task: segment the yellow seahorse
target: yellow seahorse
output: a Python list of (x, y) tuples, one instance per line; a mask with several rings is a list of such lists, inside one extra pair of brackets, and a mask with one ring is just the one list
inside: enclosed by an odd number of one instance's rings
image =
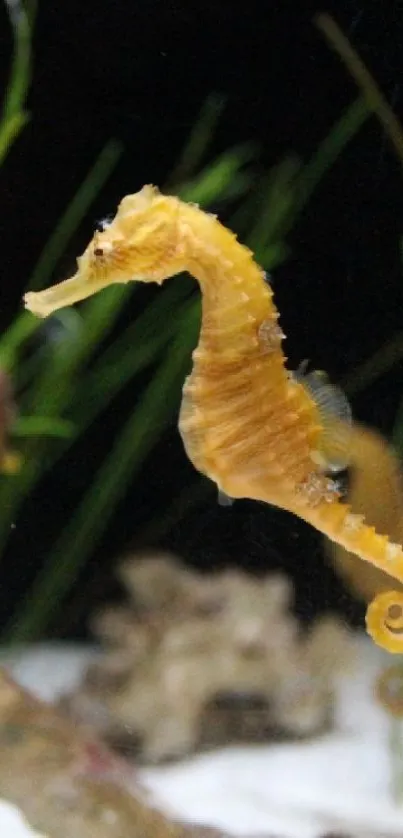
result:
[[(231, 497), (256, 499), (289, 510), (337, 543), (398, 580), (403, 582), (403, 551), (400, 545), (390, 543), (387, 537), (379, 534), (340, 500), (336, 483), (326, 475), (323, 451), (323, 427), (318, 406), (301, 380), (287, 371), (282, 345), (283, 336), (271, 290), (253, 256), (219, 220), (196, 207), (160, 193), (155, 187), (145, 186), (139, 193), (123, 198), (114, 219), (97, 232), (79, 260), (75, 276), (45, 291), (25, 294), (25, 307), (43, 318), (58, 309), (84, 299), (113, 283), (125, 283), (131, 280), (160, 283), (179, 272), (187, 271), (198, 280), (202, 293), (203, 313), (199, 343), (193, 354), (193, 369), (184, 386), (179, 428), (188, 456), (198, 470), (214, 480), (220, 491)], [(392, 652), (403, 652), (403, 593), (393, 591), (378, 595), (367, 609), (367, 629), (376, 642)]]

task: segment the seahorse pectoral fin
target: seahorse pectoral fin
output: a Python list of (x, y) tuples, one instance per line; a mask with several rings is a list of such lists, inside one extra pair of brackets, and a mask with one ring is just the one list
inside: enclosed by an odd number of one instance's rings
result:
[(341, 388), (331, 383), (326, 373), (322, 371), (315, 371), (305, 374), (306, 362), (293, 375), (306, 389), (318, 408), (322, 427), (322, 433), (316, 459), (319, 466), (324, 470), (336, 473), (344, 471), (350, 462), (351, 450), (352, 424), (352, 411), (348, 400)]
[(325, 471), (336, 475), (341, 473), (347, 469), (350, 463), (351, 457), (351, 436), (349, 426), (333, 417), (329, 416), (323, 422), (323, 429), (318, 452), (318, 463)]

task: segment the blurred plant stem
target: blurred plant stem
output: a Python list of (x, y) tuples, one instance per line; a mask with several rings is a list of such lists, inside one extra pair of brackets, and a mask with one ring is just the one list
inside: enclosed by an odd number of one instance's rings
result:
[[(382, 126), (394, 149), (401, 165), (403, 166), (403, 127), (368, 69), (359, 55), (333, 18), (328, 13), (321, 13), (315, 16), (316, 25), (322, 32), (330, 45), (336, 52), (361, 91), (369, 113), (375, 115)], [(403, 358), (403, 331), (393, 336), (370, 357), (349, 372), (342, 383), (347, 393), (355, 394), (365, 389), (376, 380), (384, 375)], [(403, 457), (403, 396), (395, 420), (392, 436), (392, 441), (399, 454)], [(402, 240), (400, 241), (401, 258), (403, 255)]]
[(11, 147), (30, 117), (25, 108), (25, 103), (32, 77), (32, 37), (36, 8), (36, 3), (26, 4), (17, 0), (6, 0), (5, 4), (8, 12), (14, 38), (14, 47), (9, 80), (5, 93), (2, 111), (0, 118), (0, 166), (3, 163)]
[(77, 573), (90, 552), (95, 548), (119, 501), (168, 421), (172, 411), (178, 407), (180, 396), (180, 386), (188, 364), (188, 356), (196, 342), (199, 323), (198, 310), (191, 302), (183, 312), (176, 336), (170, 349), (166, 351), (164, 357), (134, 413), (130, 416), (95, 477), (88, 491), (73, 513), (42, 570), (38, 575), (31, 592), (5, 637), (13, 642), (23, 642), (39, 634), (46, 626), (61, 598), (70, 588), (72, 575)]

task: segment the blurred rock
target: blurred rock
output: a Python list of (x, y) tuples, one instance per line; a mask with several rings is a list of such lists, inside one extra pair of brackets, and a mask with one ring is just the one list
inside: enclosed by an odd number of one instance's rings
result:
[(350, 635), (344, 627), (331, 617), (322, 618), (307, 634), (302, 634), (295, 618), (291, 613), (292, 587), (286, 577), (278, 574), (257, 579), (235, 570), (228, 570), (215, 575), (203, 575), (182, 567), (172, 556), (160, 556), (147, 558), (132, 557), (119, 570), (131, 598), (127, 607), (111, 608), (93, 618), (93, 631), (106, 647), (105, 656), (89, 667), (83, 683), (77, 691), (63, 700), (63, 706), (74, 718), (88, 722), (113, 745), (148, 762), (157, 762), (184, 756), (198, 749), (239, 742), (267, 741), (276, 738), (309, 736), (330, 728), (332, 721), (334, 678), (352, 657)]

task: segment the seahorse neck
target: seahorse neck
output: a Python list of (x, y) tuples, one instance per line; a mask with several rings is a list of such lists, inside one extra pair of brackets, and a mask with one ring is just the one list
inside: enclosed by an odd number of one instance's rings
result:
[(203, 299), (203, 322), (201, 336), (202, 345), (208, 343), (210, 349), (221, 350), (224, 346), (228, 349), (232, 344), (240, 353), (245, 346), (249, 353), (258, 344), (257, 331), (261, 323), (267, 319), (277, 319), (277, 313), (272, 300), (272, 291), (265, 281), (262, 269), (256, 264), (249, 249), (238, 242), (234, 234), (222, 226), (215, 217), (201, 212), (197, 207), (186, 205), (181, 218), (181, 239), (184, 243), (185, 255), (185, 268), (198, 282), (201, 288)]

